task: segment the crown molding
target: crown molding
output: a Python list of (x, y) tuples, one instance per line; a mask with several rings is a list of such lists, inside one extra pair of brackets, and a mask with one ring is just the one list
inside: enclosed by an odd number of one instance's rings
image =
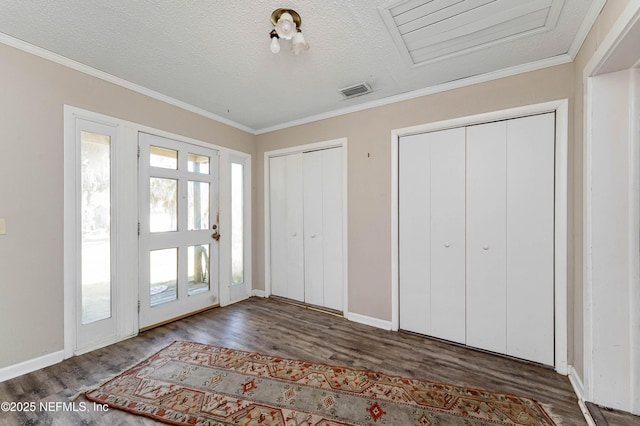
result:
[(334, 110), (258, 129), (247, 126), (147, 88), (81, 63), (0, 32), (0, 43), (10, 46), (42, 58), (122, 87), (232, 127), (253, 135), (258, 135), (272, 132), (365, 110), (442, 92), (512, 76), (519, 74), (572, 62), (574, 57), (569, 53), (504, 69), (454, 81), (424, 88), (360, 104)]
[(549, 58), (470, 77), (409, 92), (372, 101), (311, 116), (276, 125), (258, 129), (255, 131), (257, 135), (263, 134), (301, 125), (339, 116), (374, 108), (433, 94), (477, 84), (499, 79), (541, 69), (564, 64), (572, 62), (573, 58), (568, 54), (564, 54)]
[(601, 12), (607, 0), (595, 0), (592, 4), (580, 26), (569, 49), (568, 53), (573, 61), (576, 57), (594, 23)]
[(249, 127), (174, 98), (168, 96), (89, 66), (73, 60), (66, 57), (34, 45), (0, 32), (0, 43), (4, 44), (53, 62), (122, 87), (138, 93), (174, 106), (246, 132), (255, 135), (255, 129)]

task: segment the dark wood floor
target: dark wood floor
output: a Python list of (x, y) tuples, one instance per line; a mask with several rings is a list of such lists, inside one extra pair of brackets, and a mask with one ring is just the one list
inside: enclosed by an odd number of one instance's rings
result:
[[(218, 308), (142, 333), (136, 337), (117, 344), (66, 360), (59, 364), (7, 381), (0, 383), (0, 401), (49, 402), (65, 402), (82, 390), (117, 374), (161, 349), (173, 340), (187, 340), (286, 357), (346, 366), (467, 386), (531, 397), (551, 408), (552, 413), (562, 418), (562, 425), (585, 425), (584, 420), (569, 381), (548, 368), (480, 352), (403, 332), (390, 332), (351, 322), (336, 316), (297, 306), (277, 300), (253, 298), (228, 307)], [(0, 425), (50, 424), (57, 425), (129, 425), (156, 424), (151, 420), (114, 410), (95, 412), (91, 404), (81, 395), (74, 402), (87, 404), (87, 412), (57, 410), (49, 412), (0, 413)], [(630, 422), (615, 425), (637, 424), (638, 417), (627, 416)]]

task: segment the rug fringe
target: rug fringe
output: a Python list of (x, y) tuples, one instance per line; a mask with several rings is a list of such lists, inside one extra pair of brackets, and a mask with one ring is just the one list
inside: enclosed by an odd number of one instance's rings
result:
[(553, 408), (549, 404), (543, 403), (537, 401), (538, 404), (542, 407), (545, 412), (557, 426), (562, 426), (563, 424), (563, 418), (559, 415), (555, 413), (554, 412)]
[(81, 386), (77, 392), (69, 397), (68, 396), (68, 401), (73, 401), (81, 395), (83, 395), (88, 392), (96, 389), (102, 386), (108, 382), (125, 373), (161, 351), (178, 342), (183, 342), (180, 340), (174, 340), (164, 347), (150, 355), (142, 359), (143, 360), (134, 361), (118, 373), (115, 373), (103, 379), (96, 384), (88, 386)]

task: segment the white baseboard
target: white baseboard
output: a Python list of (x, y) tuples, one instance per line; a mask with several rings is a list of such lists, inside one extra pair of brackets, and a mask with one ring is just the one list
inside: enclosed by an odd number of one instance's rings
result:
[(568, 377), (571, 384), (578, 399), (578, 403), (581, 410), (586, 421), (589, 426), (596, 426), (596, 424), (587, 408), (585, 404), (584, 391), (584, 386), (580, 377), (575, 369), (572, 365), (568, 365)]
[(64, 360), (64, 351), (62, 350), (13, 365), (2, 368), (0, 368), (0, 382), (8, 380), (58, 363)]
[(392, 325), (391, 321), (387, 321), (355, 313), (349, 312), (346, 314), (346, 318), (351, 321), (367, 325), (386, 330), (392, 330)]
[(267, 293), (263, 290), (259, 290), (253, 289), (251, 295), (257, 297), (265, 298), (268, 297)]

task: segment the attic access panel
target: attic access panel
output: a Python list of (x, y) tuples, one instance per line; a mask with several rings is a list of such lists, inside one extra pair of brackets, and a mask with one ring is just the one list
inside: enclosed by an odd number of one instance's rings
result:
[(565, 0), (399, 0), (379, 10), (388, 30), (400, 51), (411, 66), (421, 65), (460, 55), (535, 34), (553, 30), (556, 26)]

